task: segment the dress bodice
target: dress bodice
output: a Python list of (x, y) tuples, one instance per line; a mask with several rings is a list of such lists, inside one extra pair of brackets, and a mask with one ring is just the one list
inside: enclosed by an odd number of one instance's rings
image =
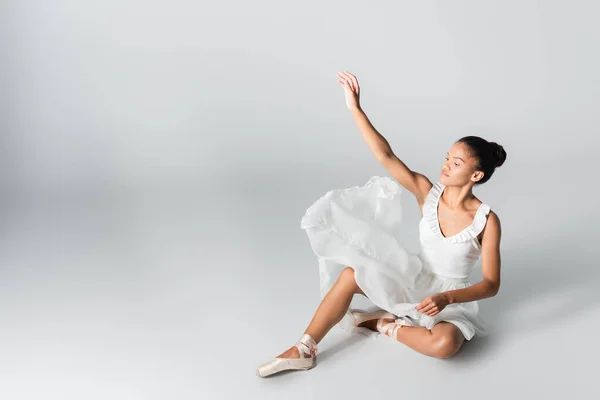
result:
[(436, 182), (432, 187), (423, 206), (423, 216), (419, 223), (419, 236), (421, 247), (420, 257), (425, 268), (438, 275), (451, 278), (466, 279), (481, 254), (481, 245), (477, 237), (482, 231), (487, 221), (487, 216), (491, 207), (483, 202), (478, 209), (472, 223), (460, 232), (447, 238), (442, 234), (439, 223), (438, 212), (439, 199), (445, 187), (442, 183)]

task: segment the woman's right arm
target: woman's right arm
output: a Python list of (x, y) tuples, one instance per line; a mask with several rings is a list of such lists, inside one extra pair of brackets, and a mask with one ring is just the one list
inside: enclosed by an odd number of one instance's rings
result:
[(389, 143), (373, 126), (364, 112), (360, 107), (351, 108), (352, 116), (369, 148), (376, 158), (392, 176), (396, 181), (415, 196), (419, 205), (422, 206), (432, 186), (430, 180), (425, 176), (408, 168), (394, 153)]

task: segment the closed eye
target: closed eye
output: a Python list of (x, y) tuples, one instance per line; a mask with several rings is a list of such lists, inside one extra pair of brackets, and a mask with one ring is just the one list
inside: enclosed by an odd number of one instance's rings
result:
[[(459, 163), (455, 162), (454, 165), (459, 166)], [(448, 160), (447, 156), (445, 159)]]

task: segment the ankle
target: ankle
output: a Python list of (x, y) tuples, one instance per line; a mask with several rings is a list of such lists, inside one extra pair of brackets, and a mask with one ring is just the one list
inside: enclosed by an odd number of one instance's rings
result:
[(397, 323), (394, 319), (384, 318), (380, 318), (377, 322), (376, 330), (382, 334), (396, 339), (397, 330), (401, 328), (401, 325)]
[(363, 322), (356, 326), (363, 328), (366, 328), (373, 331), (377, 331), (377, 325), (379, 320), (377, 319), (371, 319), (373, 320), (368, 320)]
[(318, 344), (314, 338), (310, 334), (304, 333), (298, 341), (296, 345), (298, 350), (303, 352), (306, 357), (312, 357), (316, 356)]

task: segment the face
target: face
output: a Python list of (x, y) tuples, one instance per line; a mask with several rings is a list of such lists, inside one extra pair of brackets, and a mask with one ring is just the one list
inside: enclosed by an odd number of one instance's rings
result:
[(467, 146), (463, 143), (455, 143), (449, 151), (445, 158), (440, 175), (440, 182), (446, 185), (450, 184), (459, 186), (464, 185), (471, 181), (476, 181), (482, 178), (482, 171), (475, 171), (476, 159), (470, 156)]

